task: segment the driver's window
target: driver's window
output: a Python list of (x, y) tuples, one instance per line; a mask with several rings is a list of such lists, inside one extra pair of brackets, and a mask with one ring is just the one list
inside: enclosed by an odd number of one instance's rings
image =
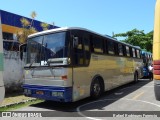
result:
[(79, 35), (77, 44), (74, 49), (75, 57), (75, 64), (78, 65), (83, 65), (84, 63), (84, 54), (83, 47), (83, 43), (82, 36), (81, 38)]

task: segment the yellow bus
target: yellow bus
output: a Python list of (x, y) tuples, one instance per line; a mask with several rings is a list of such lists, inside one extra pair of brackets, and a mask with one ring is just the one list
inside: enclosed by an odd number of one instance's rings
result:
[(24, 93), (26, 96), (62, 102), (73, 102), (90, 96), (93, 98), (98, 98), (103, 92), (133, 81), (137, 82), (139, 77), (140, 79), (143, 74), (142, 67), (143, 69), (143, 64), (141, 56), (141, 48), (137, 47), (121, 42), (111, 37), (98, 34), (98, 33), (83, 28), (73, 27), (68, 27), (64, 28), (59, 28), (45, 31), (33, 34), (28, 37), (27, 48), (27, 63), (25, 66), (25, 78), (23, 86), (24, 90)]
[(0, 105), (2, 101), (3, 101), (5, 92), (4, 84), (3, 79), (3, 45), (2, 32), (1, 19), (0, 20)]
[(153, 66), (154, 70), (153, 75), (154, 73), (154, 86), (155, 96), (157, 100), (160, 100), (160, 0), (157, 0), (156, 2), (155, 11), (155, 15), (154, 28), (154, 32), (153, 47), (153, 64), (154, 64)]

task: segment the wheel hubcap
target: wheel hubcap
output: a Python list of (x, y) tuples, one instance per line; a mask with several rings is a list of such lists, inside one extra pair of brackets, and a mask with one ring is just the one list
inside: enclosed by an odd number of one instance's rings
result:
[(93, 88), (95, 94), (98, 95), (100, 91), (100, 87), (99, 84), (95, 84)]

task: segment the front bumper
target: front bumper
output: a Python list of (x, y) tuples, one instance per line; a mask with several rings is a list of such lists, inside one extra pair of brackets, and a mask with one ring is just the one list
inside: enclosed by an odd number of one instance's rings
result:
[[(24, 84), (23, 87), (24, 91), (24, 95), (30, 97), (32, 97), (41, 99), (54, 101), (63, 102), (72, 102), (72, 87), (63, 87), (47, 86), (32, 85), (28, 85)], [(58, 94), (61, 93), (61, 94), (59, 97)], [(52, 94), (55, 93), (57, 94)]]

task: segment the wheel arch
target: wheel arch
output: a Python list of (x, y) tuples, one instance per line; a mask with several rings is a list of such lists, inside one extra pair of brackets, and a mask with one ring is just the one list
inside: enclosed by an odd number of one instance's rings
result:
[(90, 91), (91, 89), (91, 87), (94, 80), (96, 80), (97, 77), (99, 82), (100, 82), (103, 92), (104, 92), (105, 88), (104, 81), (103, 77), (101, 75), (97, 74), (98, 75), (95, 75), (92, 79), (90, 86)]

